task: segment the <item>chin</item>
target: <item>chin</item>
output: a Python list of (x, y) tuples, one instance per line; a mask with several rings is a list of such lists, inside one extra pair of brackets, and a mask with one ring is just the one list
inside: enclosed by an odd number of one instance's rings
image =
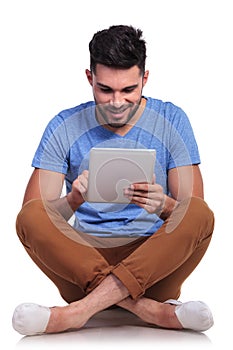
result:
[(123, 127), (128, 123), (108, 123), (108, 127), (109, 126), (116, 129)]

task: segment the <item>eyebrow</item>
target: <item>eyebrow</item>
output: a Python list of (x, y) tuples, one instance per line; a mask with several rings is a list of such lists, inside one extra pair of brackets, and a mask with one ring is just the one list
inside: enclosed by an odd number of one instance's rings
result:
[[(98, 84), (96, 85), (102, 88), (109, 89), (113, 90), (112, 89), (111, 87), (106, 85), (99, 82), (95, 83)], [(122, 89), (122, 91), (126, 89), (133, 89), (138, 87), (138, 84), (134, 84), (134, 85), (127, 86)]]

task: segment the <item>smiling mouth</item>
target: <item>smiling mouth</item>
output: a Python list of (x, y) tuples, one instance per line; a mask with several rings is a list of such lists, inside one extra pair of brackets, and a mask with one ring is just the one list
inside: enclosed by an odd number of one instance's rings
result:
[(130, 119), (132, 118), (135, 113), (137, 109), (137, 107), (133, 108), (134, 104), (128, 103), (129, 104), (125, 104), (120, 107), (108, 105), (102, 105), (102, 109), (100, 104), (98, 107), (98, 110), (103, 120), (105, 124), (114, 128), (118, 128), (123, 126), (129, 123)]
[(126, 106), (123, 108), (118, 109), (114, 108), (107, 108), (106, 111), (112, 114), (121, 114), (126, 113), (124, 112), (128, 110), (130, 106), (128, 104), (126, 108)]
[(116, 119), (120, 119), (125, 117), (125, 113), (123, 112), (110, 112), (110, 114), (112, 117), (112, 118)]

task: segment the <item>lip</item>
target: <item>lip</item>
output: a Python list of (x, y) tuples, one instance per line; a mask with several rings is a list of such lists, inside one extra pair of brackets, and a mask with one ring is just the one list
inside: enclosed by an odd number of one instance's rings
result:
[(117, 110), (107, 109), (107, 113), (111, 115), (114, 118), (119, 119), (123, 117), (124, 117), (128, 110), (128, 108), (123, 108), (125, 109)]
[(113, 114), (122, 114), (129, 108), (120, 109), (116, 110), (115, 108), (114, 110), (109, 108), (108, 107), (107, 111)]
[(113, 112), (109, 112), (113, 118), (119, 119), (125, 116), (125, 112), (117, 113)]

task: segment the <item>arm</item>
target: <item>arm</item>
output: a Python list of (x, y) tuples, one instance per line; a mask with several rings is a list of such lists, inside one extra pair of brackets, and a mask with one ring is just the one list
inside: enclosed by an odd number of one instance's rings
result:
[(84, 171), (72, 184), (72, 190), (67, 196), (61, 197), (62, 190), (64, 181), (65, 175), (60, 173), (41, 169), (35, 169), (32, 174), (27, 186), (24, 196), (23, 205), (27, 202), (32, 199), (43, 199), (52, 202), (56, 208), (67, 221), (73, 214), (73, 213), (84, 201), (83, 197), (86, 193), (88, 172)]
[(204, 198), (203, 183), (202, 176), (198, 165), (194, 165), (192, 166), (185, 166), (171, 169), (168, 173), (168, 186), (171, 196), (164, 195), (164, 203), (163, 208), (161, 214), (161, 218), (165, 219), (170, 216), (170, 215), (177, 204), (184, 199), (193, 196)]
[(169, 170), (168, 175), (168, 187), (170, 194), (170, 196), (165, 195), (161, 186), (155, 183), (151, 184), (133, 184), (130, 189), (127, 189), (125, 193), (130, 199), (132, 203), (136, 204), (148, 211), (150, 213), (159, 213), (162, 219), (166, 220), (165, 219), (170, 216), (173, 210), (179, 202), (188, 197), (195, 196), (203, 198), (203, 183), (201, 173), (198, 165), (194, 165), (188, 166), (179, 167)]

